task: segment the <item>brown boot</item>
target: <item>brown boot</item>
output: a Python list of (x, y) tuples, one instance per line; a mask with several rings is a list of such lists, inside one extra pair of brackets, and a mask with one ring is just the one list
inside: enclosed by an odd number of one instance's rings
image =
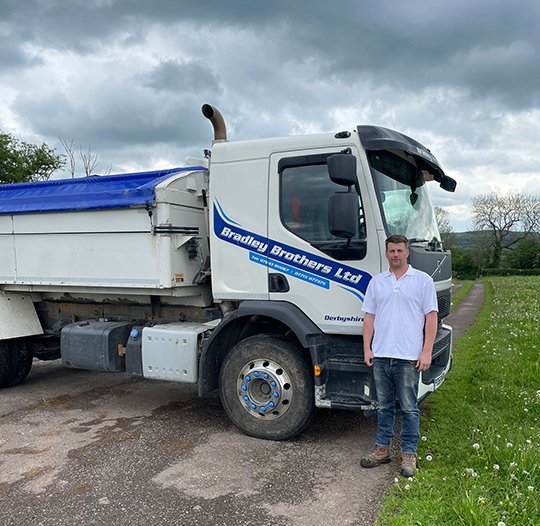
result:
[(415, 454), (409, 453), (403, 453), (402, 455), (401, 474), (406, 477), (413, 477), (417, 469), (417, 458)]
[(368, 457), (362, 458), (360, 463), (362, 467), (367, 468), (372, 468), (384, 463), (388, 463), (391, 462), (389, 447), (386, 446), (376, 445), (374, 449)]

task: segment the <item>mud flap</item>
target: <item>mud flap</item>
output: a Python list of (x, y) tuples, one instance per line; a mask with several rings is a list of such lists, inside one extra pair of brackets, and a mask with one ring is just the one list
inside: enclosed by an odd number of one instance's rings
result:
[(26, 294), (4, 293), (0, 293), (0, 340), (3, 340), (16, 338), (44, 334), (30, 295)]

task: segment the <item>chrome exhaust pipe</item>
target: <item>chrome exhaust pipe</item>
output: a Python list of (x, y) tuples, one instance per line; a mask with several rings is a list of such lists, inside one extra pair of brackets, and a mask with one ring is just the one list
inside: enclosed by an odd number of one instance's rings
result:
[(214, 107), (208, 104), (204, 104), (201, 109), (204, 116), (211, 121), (214, 131), (214, 138), (213, 143), (218, 142), (222, 142), (227, 141), (226, 127), (225, 124), (224, 119), (220, 112)]

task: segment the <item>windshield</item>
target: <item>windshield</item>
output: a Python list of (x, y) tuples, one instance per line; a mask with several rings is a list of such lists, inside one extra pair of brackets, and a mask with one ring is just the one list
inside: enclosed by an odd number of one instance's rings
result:
[[(389, 152), (380, 151), (376, 152), (367, 152), (383, 217), (388, 235), (398, 234), (406, 236), (410, 241), (419, 240), (431, 241), (435, 238), (440, 241), (440, 237), (431, 202), (422, 174), (418, 169), (403, 159)], [(410, 198), (413, 193), (417, 196)]]

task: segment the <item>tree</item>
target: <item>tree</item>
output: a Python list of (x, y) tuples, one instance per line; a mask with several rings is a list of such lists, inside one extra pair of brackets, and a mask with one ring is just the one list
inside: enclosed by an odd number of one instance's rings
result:
[(76, 163), (75, 152), (73, 146), (73, 139), (68, 143), (65, 139), (59, 138), (61, 144), (64, 149), (65, 153), (64, 155), (67, 160), (68, 167), (64, 169), (71, 175), (71, 178), (75, 178), (76, 168)]
[(478, 265), (474, 258), (474, 254), (469, 250), (464, 250), (457, 248), (452, 248), (452, 268), (456, 275), (460, 279), (476, 279), (478, 275)]
[(443, 244), (444, 248), (448, 250), (452, 248), (454, 244), (454, 237), (453, 228), (450, 222), (449, 215), (448, 211), (443, 208), (439, 206), (434, 206), (434, 212), (439, 231), (441, 235), (441, 240)]
[(533, 239), (520, 240), (513, 249), (507, 253), (504, 261), (508, 268), (521, 269), (529, 269), (540, 268), (540, 241)]
[(475, 230), (486, 232), (489, 236), (491, 251), (490, 267), (499, 267), (503, 250), (510, 248), (522, 240), (530, 236), (532, 232), (536, 232), (540, 227), (540, 197), (517, 193), (513, 193), (502, 195), (491, 193), (477, 195), (472, 198), (473, 209), (472, 213), (473, 219), (473, 226)]
[(28, 143), (15, 138), (11, 134), (0, 131), (0, 184), (47, 180), (55, 170), (61, 169), (66, 161), (52, 149), (44, 143), (40, 146)]
[(491, 233), (488, 231), (477, 231), (473, 232), (474, 242), (474, 249), (471, 254), (476, 270), (476, 277), (480, 276), (482, 273), (482, 269), (490, 266), (490, 264), (492, 253), (492, 246)]
[(91, 148), (90, 145), (85, 153), (81, 146), (80, 150), (80, 155), (83, 162), (84, 172), (87, 177), (91, 176), (95, 171), (99, 165), (98, 154), (92, 152)]
[[(92, 152), (91, 146), (88, 146), (86, 153), (80, 145), (79, 150), (80, 158), (82, 163), (84, 174), (87, 177), (94, 175), (100, 163), (98, 159), (98, 154)], [(69, 142), (61, 138), (59, 139), (65, 151), (64, 157), (68, 160), (68, 166), (65, 170), (71, 175), (71, 179), (75, 177), (77, 164), (75, 151), (72, 138)], [(110, 165), (105, 174), (109, 176), (111, 169)]]

